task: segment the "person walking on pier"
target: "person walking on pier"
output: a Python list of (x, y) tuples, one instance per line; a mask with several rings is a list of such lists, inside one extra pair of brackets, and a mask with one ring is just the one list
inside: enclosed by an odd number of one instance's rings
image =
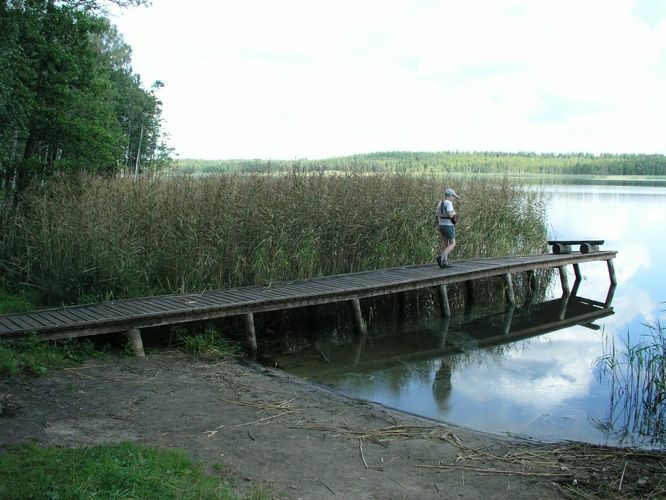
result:
[(438, 229), (444, 240), (444, 249), (436, 258), (438, 264), (440, 268), (446, 268), (451, 267), (448, 260), (448, 256), (454, 248), (456, 244), (455, 224), (457, 223), (457, 215), (453, 206), (453, 199), (459, 197), (453, 189), (447, 188), (444, 193), (441, 201), (437, 204), (436, 213), (438, 224)]

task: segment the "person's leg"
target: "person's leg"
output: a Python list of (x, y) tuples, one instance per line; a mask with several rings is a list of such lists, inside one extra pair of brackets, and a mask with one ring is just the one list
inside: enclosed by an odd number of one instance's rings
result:
[(456, 241), (455, 239), (452, 239), (448, 240), (441, 257), (442, 261), (443, 262), (448, 264), (448, 256), (452, 250), (453, 250), (456, 245)]
[(436, 258), (437, 264), (438, 262), (439, 267), (444, 267), (445, 260), (445, 256), (444, 251), (449, 245), (449, 236), (447, 228), (444, 226), (439, 226), (439, 230), (441, 237), (442, 235), (443, 243), (441, 249)]
[(451, 225), (447, 226), (441, 226), (440, 231), (444, 239), (444, 249), (440, 255), (439, 263), (440, 261), (440, 267), (448, 266), (448, 257), (450, 253), (454, 248), (456, 244), (455, 233), (455, 227)]
[(442, 251), (436, 256), (436, 260), (440, 268), (444, 267), (444, 261), (445, 257), (444, 250), (448, 245), (448, 239), (444, 238), (443, 240)]
[(449, 245), (449, 240), (446, 236), (445, 238), (444, 236), (443, 241), (442, 249), (439, 256), (441, 261), (443, 262), (445, 259), (447, 255), (445, 251), (446, 251), (446, 249)]

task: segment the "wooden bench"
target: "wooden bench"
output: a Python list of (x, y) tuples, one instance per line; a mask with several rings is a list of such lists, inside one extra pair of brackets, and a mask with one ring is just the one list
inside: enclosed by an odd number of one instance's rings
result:
[(552, 250), (554, 254), (566, 254), (571, 253), (572, 249), (571, 248), (572, 245), (580, 245), (580, 253), (584, 254), (599, 251), (599, 246), (603, 244), (605, 240), (549, 240), (548, 244), (552, 246)]

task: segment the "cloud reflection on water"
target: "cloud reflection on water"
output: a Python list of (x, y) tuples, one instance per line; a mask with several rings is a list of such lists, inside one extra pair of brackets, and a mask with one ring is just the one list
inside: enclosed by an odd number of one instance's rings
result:
[(474, 365), (456, 365), (453, 380), (455, 391), (467, 398), (479, 401), (491, 401), (499, 399), (545, 411), (573, 397), (583, 397), (588, 393), (594, 381), (589, 367), (601, 353), (601, 348), (597, 334), (577, 325), (565, 332), (558, 332), (518, 343), (504, 356), (499, 358), (486, 355), (483, 351)]

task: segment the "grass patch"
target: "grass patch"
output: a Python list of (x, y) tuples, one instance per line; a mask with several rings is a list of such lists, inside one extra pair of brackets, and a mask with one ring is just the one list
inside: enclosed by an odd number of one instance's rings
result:
[(39, 341), (37, 335), (31, 335), (19, 341), (0, 343), (0, 376), (13, 376), (23, 372), (34, 375), (45, 375), (49, 369), (74, 366), (87, 359), (103, 357), (106, 353), (106, 348), (100, 350), (90, 339), (77, 339), (47, 342)]
[(56, 448), (42, 448), (32, 445), (25, 445), (0, 454), (0, 498), (11, 499), (46, 498), (50, 499), (127, 498), (156, 499), (239, 499), (224, 482), (219, 479), (204, 474), (200, 466), (192, 461), (181, 451), (155, 449), (126, 443), (111, 445), (104, 445), (78, 449)]
[(214, 328), (207, 328), (203, 334), (197, 334), (189, 330), (180, 328), (181, 329), (175, 329), (176, 345), (180, 347), (185, 351), (198, 358), (209, 359), (216, 359), (240, 356), (242, 352), (241, 346), (225, 338)]

